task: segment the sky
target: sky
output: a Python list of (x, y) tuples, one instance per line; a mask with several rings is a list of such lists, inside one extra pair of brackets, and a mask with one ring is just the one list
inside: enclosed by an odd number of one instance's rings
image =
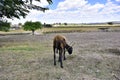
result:
[(41, 11), (31, 10), (29, 14), (25, 17), (27, 18), (16, 19), (16, 18), (12, 20), (7, 20), (13, 23), (14, 24), (23, 23), (27, 21), (39, 21), (43, 23), (49, 23), (47, 24), (56, 23), (88, 23), (105, 22), (116, 21), (120, 21), (120, 0), (52, 0), (53, 2), (53, 4), (49, 5), (46, 0), (41, 0), (41, 3), (34, 2), (34, 4), (37, 4), (44, 7), (49, 7), (49, 11), (48, 9), (45, 13)]

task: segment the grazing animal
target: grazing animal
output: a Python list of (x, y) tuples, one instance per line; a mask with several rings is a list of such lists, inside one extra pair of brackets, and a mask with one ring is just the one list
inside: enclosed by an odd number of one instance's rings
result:
[(65, 53), (66, 49), (70, 55), (71, 53), (72, 55), (73, 48), (67, 44), (66, 39), (64, 36), (60, 35), (57, 35), (54, 37), (53, 44), (54, 58), (54, 65), (56, 65), (56, 53), (60, 52), (59, 53), (59, 59), (58, 60), (60, 63), (61, 68), (63, 68), (63, 64), (62, 61), (63, 59), (66, 60)]

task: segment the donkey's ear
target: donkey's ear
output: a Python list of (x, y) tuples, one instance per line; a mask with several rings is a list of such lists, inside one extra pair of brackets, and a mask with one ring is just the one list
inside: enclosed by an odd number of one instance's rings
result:
[(74, 42), (72, 40), (69, 45), (70, 45)]
[(72, 46), (76, 43), (72, 41), (71, 43), (70, 41), (70, 46)]
[(74, 46), (75, 45), (75, 41), (74, 43), (70, 46)]

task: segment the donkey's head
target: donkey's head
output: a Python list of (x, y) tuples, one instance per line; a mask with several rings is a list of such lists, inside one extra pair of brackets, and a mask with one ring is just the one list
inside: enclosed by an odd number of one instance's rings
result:
[(70, 44), (71, 46), (68, 45), (68, 43), (66, 48), (69, 54), (72, 54), (73, 50), (72, 46), (76, 43), (74, 43), (73, 40)]
[(66, 48), (67, 52), (70, 54), (72, 54), (73, 50), (72, 46), (69, 46), (67, 43)]
[(67, 50), (70, 55), (71, 53), (72, 55), (73, 49), (70, 45)]

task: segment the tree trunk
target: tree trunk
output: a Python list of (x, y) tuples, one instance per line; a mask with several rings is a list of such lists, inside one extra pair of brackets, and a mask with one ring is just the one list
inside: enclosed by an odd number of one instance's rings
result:
[(32, 30), (32, 34), (33, 36), (35, 31), (33, 30)]

